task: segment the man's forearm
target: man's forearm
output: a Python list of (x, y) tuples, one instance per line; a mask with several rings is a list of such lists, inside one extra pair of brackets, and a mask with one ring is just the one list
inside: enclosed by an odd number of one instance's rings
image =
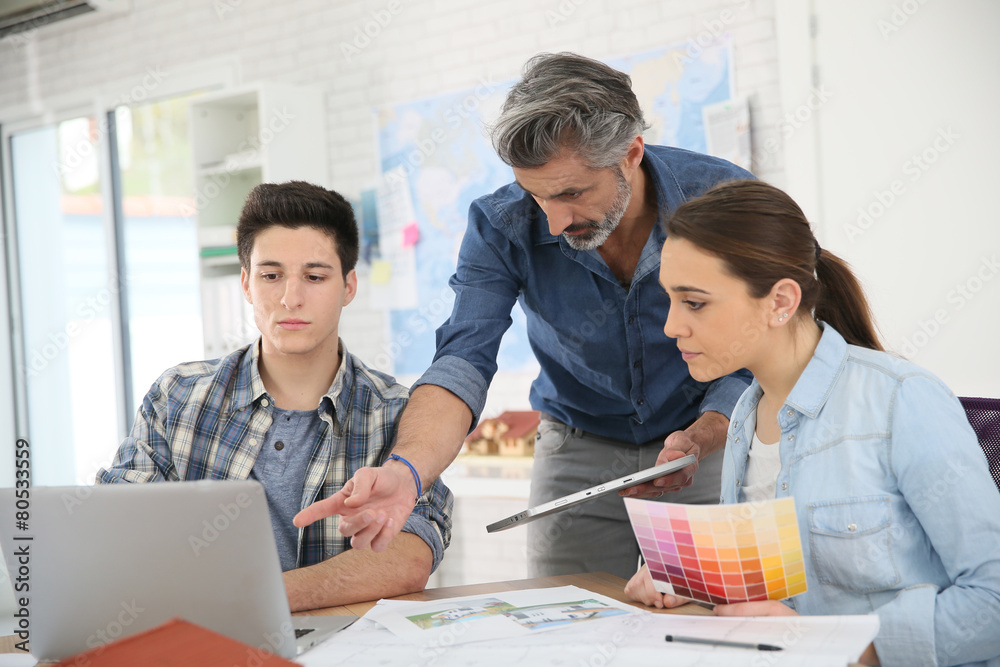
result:
[(472, 412), (463, 400), (444, 388), (430, 384), (418, 386), (413, 392), (400, 420), (393, 452), (407, 459), (417, 468), (424, 489), (434, 482), (457, 456), (472, 423)]
[(351, 549), (318, 564), (284, 572), (284, 582), (291, 612), (314, 609), (380, 599), (423, 590), (431, 572), (433, 557), (430, 547), (417, 535), (403, 532), (393, 540), (385, 551), (378, 553), (368, 550)]
[(719, 450), (724, 448), (729, 425), (729, 419), (720, 413), (713, 411), (706, 411), (684, 431), (699, 446), (700, 452), (699, 458), (702, 459)]

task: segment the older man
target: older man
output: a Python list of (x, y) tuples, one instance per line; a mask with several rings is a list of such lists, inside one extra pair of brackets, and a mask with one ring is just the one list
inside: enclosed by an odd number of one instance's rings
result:
[[(415, 385), (400, 424), (396, 453), (404, 458), (359, 471), (342, 492), (307, 509), (295, 519), (300, 525), (335, 512), (342, 515), (341, 531), (353, 535), (354, 547), (386, 548), (412, 506), (417, 486), (437, 477), (456, 456), (471, 425), (479, 418), (496, 366), (497, 351), (515, 300), (524, 308), (530, 344), (542, 368), (529, 394), (532, 406), (541, 411), (543, 420), (536, 445), (530, 503), (538, 504), (602, 481), (693, 452), (703, 468), (692, 485), (697, 465), (630, 491), (632, 495), (664, 496), (675, 502), (718, 503), (721, 455), (731, 409), (750, 380), (747, 374), (728, 376), (707, 384), (692, 380), (676, 344), (661, 331), (670, 302), (656, 283), (664, 234), (658, 221), (686, 200), (725, 180), (752, 178), (749, 173), (723, 160), (674, 148), (645, 145), (641, 133), (647, 127), (628, 76), (592, 59), (568, 53), (539, 55), (527, 63), (523, 78), (510, 92), (491, 134), (496, 151), (513, 169), (516, 181), (474, 202), (451, 286), (457, 294), (453, 313), (438, 330), (435, 361)], [(606, 497), (528, 525), (529, 572), (533, 576), (604, 570), (627, 578), (635, 571), (639, 552), (620, 499)]]

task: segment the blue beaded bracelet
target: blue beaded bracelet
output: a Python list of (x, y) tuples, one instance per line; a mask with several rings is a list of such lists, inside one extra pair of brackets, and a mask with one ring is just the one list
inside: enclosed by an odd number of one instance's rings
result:
[(414, 466), (406, 459), (396, 454), (391, 454), (388, 458), (402, 462), (409, 468), (413, 476), (417, 491), (417, 498), (419, 499), (422, 495), (422, 487), (420, 478), (418, 473)]

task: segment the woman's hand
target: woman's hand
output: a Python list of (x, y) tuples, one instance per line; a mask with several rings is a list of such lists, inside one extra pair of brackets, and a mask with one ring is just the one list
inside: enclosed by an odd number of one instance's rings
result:
[(627, 584), (624, 590), (627, 596), (634, 601), (659, 609), (676, 607), (686, 603), (689, 599), (673, 595), (659, 593), (655, 588), (647, 565), (643, 565)]
[(718, 616), (797, 616), (798, 614), (788, 606), (781, 602), (776, 600), (768, 600), (764, 601), (756, 601), (728, 604), (719, 604), (714, 607), (714, 614)]

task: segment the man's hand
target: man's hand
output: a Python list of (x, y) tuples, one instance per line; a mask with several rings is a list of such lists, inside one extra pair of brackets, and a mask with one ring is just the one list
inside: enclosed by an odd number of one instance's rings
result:
[[(297, 514), (293, 521), (296, 526), (301, 527), (334, 514), (342, 516), (338, 529), (343, 535), (352, 537), (351, 546), (355, 549), (363, 549), (369, 546), (376, 552), (384, 551), (402, 528), (417, 502), (417, 484), (409, 468), (402, 462), (389, 459), (379, 468), (362, 468), (334, 495), (314, 503)], [(393, 450), (413, 460), (426, 490), (456, 457), (472, 423), (472, 412), (464, 401), (446, 389), (433, 385), (421, 385), (412, 392), (407, 407), (401, 415)]]
[[(672, 433), (665, 439), (663, 448), (657, 458), (656, 465), (675, 460), (689, 454), (695, 455), (698, 460), (724, 447), (729, 420), (718, 412), (708, 411), (685, 430)], [(619, 495), (627, 497), (652, 498), (660, 497), (667, 493), (681, 490), (690, 486), (698, 469), (697, 462), (678, 471), (643, 484), (620, 491)]]
[(292, 522), (298, 527), (303, 527), (323, 518), (337, 514), (342, 517), (339, 526), (341, 534), (352, 537), (351, 546), (355, 549), (364, 549), (370, 546), (374, 552), (384, 551), (392, 539), (399, 533), (417, 502), (415, 484), (409, 469), (401, 464), (388, 464), (378, 468), (363, 467), (336, 494), (312, 504), (297, 514)]

